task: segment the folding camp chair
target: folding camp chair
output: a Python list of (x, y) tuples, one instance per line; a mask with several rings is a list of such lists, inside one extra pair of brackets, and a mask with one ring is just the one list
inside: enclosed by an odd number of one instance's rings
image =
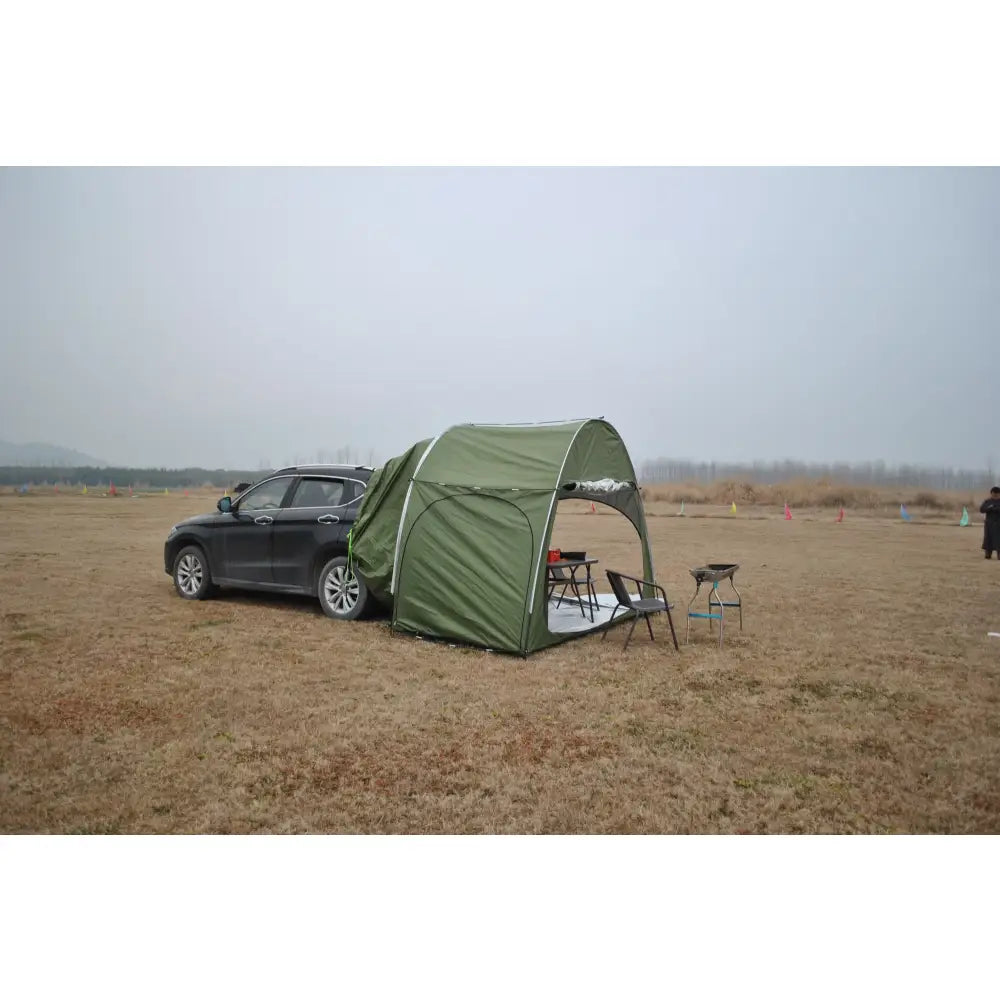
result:
[[(616, 598), (617, 603), (602, 637), (602, 641), (606, 638), (617, 611), (621, 608), (634, 612), (634, 617), (622, 651), (626, 651), (636, 624), (640, 617), (645, 619), (651, 640), (655, 641), (650, 621), (650, 616), (661, 612), (666, 612), (675, 649), (680, 651), (670, 612), (671, 607), (664, 589), (653, 581), (645, 581), (638, 578), (631, 577), (619, 572), (606, 570), (607, 577)], [(639, 597), (631, 596), (624, 580), (637, 585)], [(662, 601), (658, 598), (648, 598), (641, 596), (648, 590), (659, 591), (662, 596)]]
[(562, 566), (549, 564), (548, 569), (548, 582), (547, 601), (551, 601), (555, 590), (562, 587), (555, 607), (560, 607), (568, 589), (572, 589), (581, 610), (581, 614), (586, 618), (588, 608), (593, 622), (594, 609), (598, 603), (588, 564), (586, 578), (578, 581), (575, 574), (575, 568), (570, 568), (569, 572)]
[(558, 586), (562, 588), (556, 606), (559, 607), (567, 589), (572, 587), (579, 602), (580, 598), (579, 592), (572, 577), (562, 567), (550, 567), (548, 571), (548, 582), (549, 586), (548, 595), (548, 600), (552, 599), (555, 590)]

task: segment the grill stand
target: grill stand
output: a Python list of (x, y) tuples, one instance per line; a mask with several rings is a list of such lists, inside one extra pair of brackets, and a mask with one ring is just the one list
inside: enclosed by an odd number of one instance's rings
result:
[[(735, 607), (739, 609), (740, 631), (743, 627), (742, 608), (742, 599), (734, 581), (734, 576), (739, 564), (709, 564), (689, 571), (696, 581), (696, 590), (688, 606), (685, 636), (685, 644), (689, 642), (690, 622), (692, 618), (708, 620), (710, 633), (713, 629), (713, 622), (719, 620), (719, 647), (722, 648), (724, 635), (724, 608)], [(711, 583), (712, 587), (708, 595), (708, 613), (703, 613), (690, 610), (697, 600), (702, 583)], [(725, 579), (729, 580), (736, 597), (735, 601), (724, 601), (718, 591), (719, 583)], [(719, 609), (714, 613), (713, 608)]]

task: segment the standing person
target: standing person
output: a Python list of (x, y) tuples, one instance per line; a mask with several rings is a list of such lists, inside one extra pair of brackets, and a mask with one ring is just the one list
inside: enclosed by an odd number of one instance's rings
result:
[(993, 551), (997, 551), (1000, 560), (1000, 487), (994, 486), (990, 492), (990, 498), (984, 501), (979, 510), (985, 515), (983, 544), (982, 545), (986, 559), (990, 559)]

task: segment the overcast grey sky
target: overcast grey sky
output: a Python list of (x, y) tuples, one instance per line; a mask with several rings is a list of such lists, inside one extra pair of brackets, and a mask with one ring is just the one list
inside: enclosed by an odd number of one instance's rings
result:
[(623, 435), (637, 465), (648, 458), (862, 460), (981, 467), (1000, 456), (995, 405), (1000, 387), (1000, 171), (989, 169), (223, 169), (6, 169), (0, 178), (0, 439), (57, 443), (124, 465), (259, 467), (350, 445), (363, 460), (386, 458), (457, 421), (528, 421), (604, 414)]

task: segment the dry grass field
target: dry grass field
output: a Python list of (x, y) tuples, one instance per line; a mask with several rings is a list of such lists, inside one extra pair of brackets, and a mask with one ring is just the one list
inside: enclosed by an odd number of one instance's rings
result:
[[(838, 526), (829, 508), (795, 509), (792, 522), (782, 521), (780, 507), (692, 507), (679, 519), (672, 499), (650, 497), (649, 523), (658, 577), (672, 595), (680, 638), (693, 584), (687, 568), (709, 561), (736, 561), (745, 602), (745, 630), (731, 629), (721, 652), (701, 621), (679, 655), (666, 640), (666, 620), (655, 621), (656, 643), (640, 628), (623, 655), (624, 629), (572, 641), (525, 660), (392, 634), (384, 620), (339, 624), (323, 617), (316, 602), (233, 593), (202, 603), (181, 601), (162, 569), (162, 544), (170, 524), (214, 505), (214, 495), (127, 497), (0, 495), (0, 831), (67, 833), (579, 833), (1000, 832), (1000, 640), (985, 637), (1000, 628), (1000, 563), (981, 558), (979, 523), (960, 530), (956, 515), (914, 510), (914, 524), (873, 511), (849, 514)], [(640, 569), (634, 533), (621, 516), (561, 511), (554, 544), (588, 550), (605, 568)]]
[(752, 507), (768, 506), (782, 508), (786, 502), (792, 507), (809, 509), (846, 507), (857, 513), (895, 516), (901, 504), (921, 513), (922, 518), (957, 521), (963, 505), (974, 515), (985, 495), (967, 490), (931, 490), (908, 487), (870, 487), (838, 483), (825, 480), (796, 480), (770, 485), (732, 480), (720, 480), (710, 484), (690, 482), (651, 485), (642, 489), (646, 503), (669, 508), (675, 513), (681, 501), (691, 504), (729, 506), (731, 502)]

